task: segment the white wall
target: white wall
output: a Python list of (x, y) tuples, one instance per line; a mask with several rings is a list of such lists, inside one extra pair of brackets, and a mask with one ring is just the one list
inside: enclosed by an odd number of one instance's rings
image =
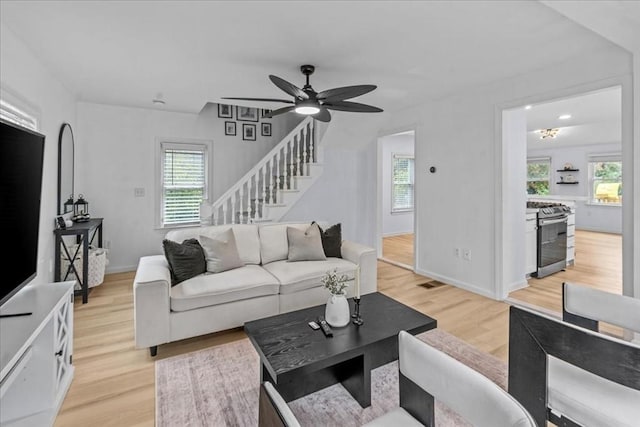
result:
[[(500, 115), (503, 108), (526, 104), (533, 100), (552, 99), (560, 92), (570, 92), (571, 88), (609, 78), (629, 75), (631, 71), (631, 57), (627, 52), (612, 45), (610, 49), (596, 51), (582, 57), (567, 58), (555, 65), (491, 85), (470, 90), (461, 89), (459, 93), (395, 114), (383, 126), (383, 130), (416, 126), (416, 195), (417, 211), (421, 213), (417, 219), (417, 271), (425, 274), (491, 297), (502, 298), (505, 285), (502, 270), (496, 268), (498, 258), (508, 262), (508, 256), (496, 238), (496, 232), (503, 224), (501, 207), (502, 163)], [(470, 262), (460, 263), (453, 255), (453, 247), (470, 248), (472, 256)], [(515, 236), (520, 227), (514, 223), (514, 229), (504, 231)], [(427, 172), (430, 165), (436, 166), (438, 171), (434, 175)], [(630, 89), (623, 86), (623, 92)]]
[(382, 187), (382, 230), (383, 236), (389, 236), (408, 233), (413, 233), (414, 223), (414, 211), (392, 213), (392, 160), (394, 154), (409, 155), (414, 155), (414, 142), (415, 136), (412, 131), (411, 133), (404, 133), (387, 136), (380, 139), (381, 147), (381, 161)]
[(4, 24), (0, 24), (0, 85), (3, 90), (22, 100), (36, 111), (40, 119), (40, 133), (45, 135), (45, 145), (38, 254), (38, 273), (32, 284), (48, 283), (53, 281), (54, 237), (54, 220), (57, 213), (57, 171), (58, 135), (61, 125), (66, 122), (71, 124), (72, 128), (76, 128), (76, 106), (74, 97)]
[[(614, 153), (622, 153), (622, 147), (620, 143), (610, 144), (593, 144), (582, 146), (558, 147), (551, 147), (544, 149), (527, 150), (527, 156), (532, 157), (546, 156), (551, 158), (551, 178), (550, 199), (572, 200), (576, 202), (576, 228), (586, 230), (622, 234), (622, 207), (603, 204), (592, 204), (588, 202), (589, 194), (588, 159), (589, 154)], [(571, 163), (580, 172), (570, 172), (579, 183), (570, 185), (557, 184), (562, 174), (555, 171), (562, 169), (565, 163)]]
[[(240, 178), (297, 124), (298, 118), (293, 115), (283, 115), (272, 119), (272, 137), (261, 137), (258, 124), (257, 141), (242, 141), (241, 130), (242, 122), (238, 122), (238, 133), (236, 137), (224, 135), (224, 120), (217, 118), (217, 107), (207, 110), (198, 115), (165, 111), (86, 103), (78, 103), (78, 125), (76, 135), (78, 149), (76, 159), (78, 182), (75, 193), (81, 193), (88, 199), (91, 216), (104, 218), (104, 241), (110, 250), (108, 272), (135, 270), (140, 256), (162, 253), (161, 240), (168, 230), (157, 228), (156, 215), (160, 205), (155, 192), (158, 175), (156, 168), (156, 151), (159, 138), (168, 138), (212, 142), (212, 191), (214, 200)], [(134, 197), (134, 188), (144, 188), (145, 197)]]

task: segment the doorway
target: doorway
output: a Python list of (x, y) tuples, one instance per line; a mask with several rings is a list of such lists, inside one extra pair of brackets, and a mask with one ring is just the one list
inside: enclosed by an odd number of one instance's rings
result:
[[(623, 293), (622, 243), (623, 221), (622, 172), (623, 164), (622, 119), (622, 86), (614, 86), (567, 97), (521, 106), (502, 117), (508, 122), (512, 116), (526, 122), (526, 159), (510, 159), (524, 164), (519, 170), (524, 172), (526, 177), (521, 189), (527, 188), (526, 202), (558, 204), (569, 206), (575, 214), (575, 223), (567, 228), (567, 265), (565, 269), (540, 279), (525, 269), (526, 283), (522, 289), (508, 289), (509, 299), (558, 313), (562, 311), (562, 282), (573, 282), (619, 294)], [(512, 197), (512, 202), (519, 203), (519, 197)], [(519, 157), (523, 150), (515, 150)], [(507, 123), (505, 129), (514, 129)]]
[(378, 227), (379, 232), (378, 257), (384, 261), (413, 271), (415, 267), (415, 184), (415, 131), (411, 130), (380, 137), (378, 141)]

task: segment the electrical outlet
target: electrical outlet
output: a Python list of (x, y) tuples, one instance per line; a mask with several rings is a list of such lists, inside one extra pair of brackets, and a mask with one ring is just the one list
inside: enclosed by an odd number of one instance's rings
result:
[(145, 188), (134, 188), (134, 197), (144, 197), (145, 195)]
[(105, 240), (104, 243), (104, 248), (106, 249), (110, 249), (111, 247), (111, 241), (109, 240)]
[(472, 260), (471, 259), (471, 250), (469, 249), (463, 249), (463, 258), (468, 261)]
[(454, 248), (454, 256), (458, 258), (460, 257), (460, 248), (456, 248), (458, 247)]

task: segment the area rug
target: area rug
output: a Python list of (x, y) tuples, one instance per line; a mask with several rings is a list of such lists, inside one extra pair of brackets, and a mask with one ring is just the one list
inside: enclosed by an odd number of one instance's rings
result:
[[(162, 360), (156, 361), (156, 426), (161, 427), (190, 426), (195, 427), (228, 426), (238, 427), (257, 426), (259, 386), (259, 358), (248, 338), (238, 341)], [(398, 389), (398, 366), (396, 361), (373, 370), (371, 378), (372, 387), (371, 406), (363, 410), (340, 383), (290, 402), (289, 405), (302, 426), (359, 426), (399, 406)], [(503, 388), (507, 382), (507, 368), (505, 363), (498, 358), (482, 352), (442, 330), (436, 329), (417, 335), (417, 337), (483, 374)], [(468, 426), (466, 422), (445, 406), (436, 401), (436, 426)]]

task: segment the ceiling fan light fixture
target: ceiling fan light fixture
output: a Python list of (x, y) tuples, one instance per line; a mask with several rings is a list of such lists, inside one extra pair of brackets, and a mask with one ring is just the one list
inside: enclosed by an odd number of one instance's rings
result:
[(297, 105), (295, 109), (295, 112), (302, 115), (312, 115), (316, 114), (320, 112), (320, 108), (315, 104), (311, 102), (306, 101)]

